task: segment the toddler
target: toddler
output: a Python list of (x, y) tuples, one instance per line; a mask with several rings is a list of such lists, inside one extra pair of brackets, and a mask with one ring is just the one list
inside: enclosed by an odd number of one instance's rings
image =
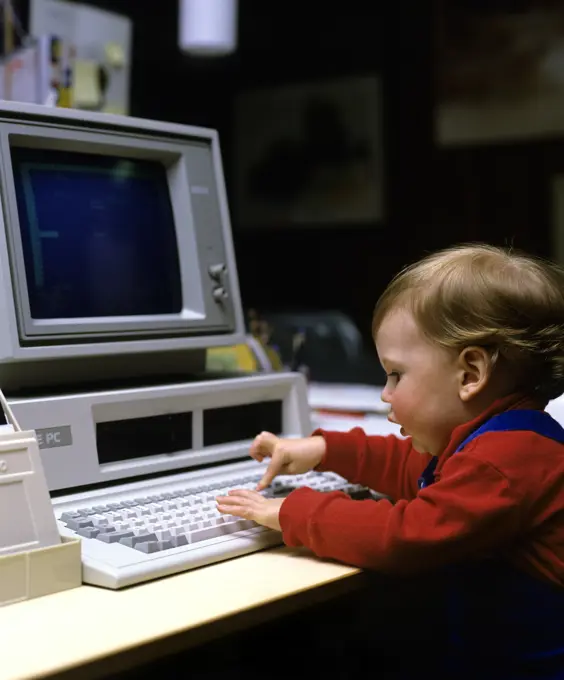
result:
[[(564, 393), (564, 272), (555, 265), (516, 252), (485, 245), (469, 245), (438, 252), (405, 269), (393, 280), (378, 301), (373, 318), (373, 335), (379, 358), (388, 378), (381, 398), (390, 405), (389, 420), (400, 425), (402, 436), (368, 436), (358, 427), (346, 433), (317, 431), (305, 439), (285, 440), (263, 431), (252, 444), (251, 457), (270, 463), (256, 491), (240, 489), (217, 499), (219, 511), (251, 519), (281, 532), (287, 546), (306, 546), (319, 556), (393, 575), (440, 573), (447, 598), (449, 640), (437, 640), (433, 669), (440, 657), (448, 676), (482, 678), (490, 671), (495, 678), (564, 678), (564, 429), (544, 411), (547, 401)], [(364, 484), (391, 499), (354, 501), (342, 492), (322, 493), (304, 487), (282, 499), (267, 499), (260, 492), (279, 474), (301, 474), (312, 469), (334, 471), (354, 484)]]

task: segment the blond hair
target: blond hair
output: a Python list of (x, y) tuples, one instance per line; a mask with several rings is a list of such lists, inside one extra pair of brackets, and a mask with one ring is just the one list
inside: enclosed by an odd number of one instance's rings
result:
[(374, 338), (384, 318), (393, 309), (404, 307), (412, 313), (420, 329), (428, 338), (446, 348), (457, 350), (470, 346), (481, 346), (489, 349), (494, 365), (501, 359), (506, 360), (520, 381), (519, 388), (535, 393), (546, 402), (564, 393), (564, 270), (552, 263), (509, 249), (478, 244), (453, 247), (430, 255), (400, 272), (392, 281), (378, 300), (373, 317), (373, 332)]

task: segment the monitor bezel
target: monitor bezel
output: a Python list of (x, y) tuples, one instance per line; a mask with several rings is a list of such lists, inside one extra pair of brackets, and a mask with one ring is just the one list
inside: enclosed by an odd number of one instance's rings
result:
[[(197, 256), (197, 244), (185, 158), (191, 147), (189, 141), (166, 141), (147, 136), (137, 136), (95, 131), (82, 131), (63, 129), (31, 129), (27, 125), (10, 124), (3, 126), (1, 141), (4, 170), (0, 178), (0, 190), (4, 197), (7, 219), (8, 246), (17, 307), (16, 312), (20, 337), (23, 342), (46, 338), (56, 339), (105, 337), (144, 333), (153, 335), (184, 332), (202, 327), (209, 328), (203, 291), (203, 278)], [(181, 279), (182, 309), (179, 314), (65, 319), (33, 319), (31, 315), (13, 173), (10, 151), (12, 147), (68, 151), (161, 161), (166, 167), (178, 246)], [(191, 252), (195, 254), (190, 264), (185, 254)]]

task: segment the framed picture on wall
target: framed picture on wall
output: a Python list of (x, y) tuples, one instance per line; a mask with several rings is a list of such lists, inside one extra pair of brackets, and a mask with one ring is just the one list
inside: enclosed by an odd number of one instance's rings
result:
[(383, 216), (382, 135), (379, 77), (361, 76), (260, 89), (241, 93), (236, 99), (233, 168), (235, 222), (237, 226), (261, 228), (295, 226), (370, 225), (381, 222)]
[(551, 185), (552, 211), (552, 236), (551, 243), (552, 257), (559, 265), (564, 266), (564, 174), (557, 174), (552, 177)]
[(483, 144), (557, 136), (564, 134), (564, 0), (538, 0), (521, 4), (519, 12), (505, 0), (490, 0), (486, 2), (443, 2), (437, 12), (436, 60), (437, 103), (435, 109), (436, 141), (441, 145)]

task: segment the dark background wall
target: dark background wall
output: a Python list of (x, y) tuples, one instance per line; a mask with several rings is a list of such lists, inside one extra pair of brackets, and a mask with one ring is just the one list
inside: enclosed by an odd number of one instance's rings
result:
[(233, 144), (233, 104), (236, 93), (248, 88), (344, 75), (381, 74), (383, 90), (385, 194), (384, 223), (358, 227), (347, 225), (310, 228), (243, 229), (233, 220), (243, 304), (260, 308), (306, 307), (339, 308), (351, 315), (369, 339), (370, 317), (375, 300), (390, 277), (402, 266), (429, 250), (470, 239), (512, 244), (543, 255), (550, 254), (549, 177), (564, 166), (564, 142), (535, 142), (452, 149), (436, 148), (433, 129), (434, 83), (434, 41), (437, 25), (437, 3), (400, 0), (381, 4), (350, 0), (344, 6), (304, 0), (240, 0), (239, 49), (235, 55), (215, 60), (201, 60), (181, 54), (177, 47), (177, 0), (98, 0), (87, 3), (128, 15), (134, 22), (131, 114), (138, 116), (215, 127), (220, 131), (230, 201), (234, 204), (230, 172)]

